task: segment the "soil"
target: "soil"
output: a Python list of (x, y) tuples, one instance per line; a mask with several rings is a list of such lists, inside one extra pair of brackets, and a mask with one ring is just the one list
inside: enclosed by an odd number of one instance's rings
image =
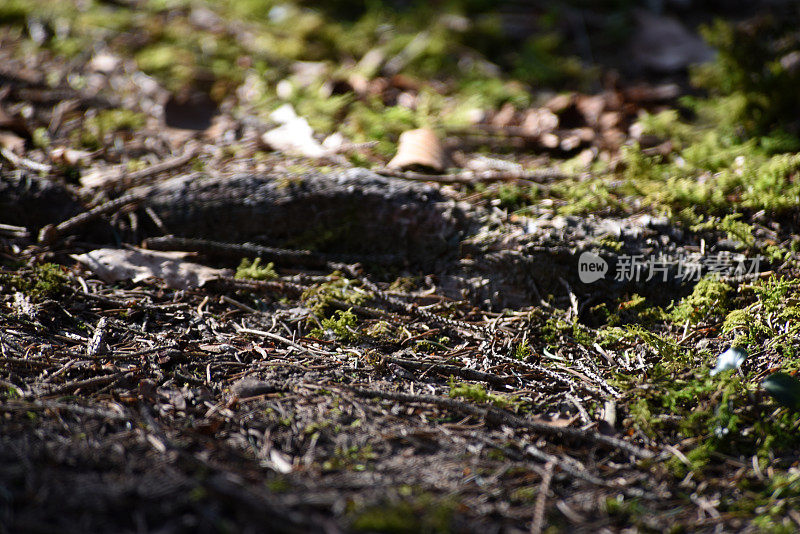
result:
[[(4, 153), (0, 173), (0, 399), (0, 532), (462, 532), (621, 531), (630, 527), (658, 532), (673, 524), (692, 531), (734, 531), (748, 528), (748, 518), (715, 510), (721, 495), (735, 500), (740, 489), (722, 480), (745, 466), (735, 457), (714, 467), (704, 488), (675, 476), (665, 465), (682, 456), (680, 435), (648, 435), (628, 423), (630, 393), (619, 386), (618, 372), (645, 373), (654, 363), (652, 353), (638, 346), (623, 354), (576, 341), (572, 332), (598, 324), (596, 307), (638, 294), (664, 306), (692, 292), (671, 267), (664, 280), (641, 283), (614, 277), (622, 257), (658, 255), (672, 261), (703, 251), (736, 255), (735, 246), (721, 232), (691, 233), (654, 214), (559, 215), (534, 207), (522, 216), (496, 200), (497, 183), (539, 187), (541, 202), (550, 199), (549, 188), (580, 175), (531, 179), (495, 169), (492, 179), (466, 184), (435, 177), (423, 184), (411, 174), (356, 169), (338, 154), (316, 160), (273, 153), (260, 144), (257, 120), (229, 114), (223, 104), (211, 130), (170, 127), (155, 113), (136, 131), (103, 137), (97, 150), (75, 162), (30, 149), (33, 127), (24, 127), (26, 150)], [(278, 278), (243, 280), (224, 275), (201, 286), (177, 287), (157, 278), (108, 281), (73, 258), (101, 247), (126, 248), (166, 235), (215, 241), (209, 244), (182, 242), (193, 263), (232, 269), (258, 245)], [(523, 163), (588, 150), (617, 152), (637, 111), (675, 101), (652, 86), (639, 84), (592, 95), (575, 94), (569, 106), (577, 121), (550, 149), (505, 125), (475, 129), (526, 148)], [(140, 72), (120, 71), (90, 90), (50, 86), (10, 58), (3, 77), (2, 107), (24, 112), (36, 126), (62, 120), (64, 109), (99, 112), (113, 99), (138, 98), (137, 109), (147, 109), (165, 95), (134, 90)], [(600, 98), (624, 128), (592, 126), (583, 111), (591, 98)], [(607, 261), (609, 275), (597, 282), (583, 282), (577, 264), (582, 252)], [(34, 66), (93, 75), (87, 66), (42, 53)], [(723, 350), (723, 340), (694, 332), (680, 340), (689, 351), (700, 341), (707, 350)], [(72, 124), (67, 120), (52, 138), (53, 146), (67, 146)], [(92, 187), (76, 180), (76, 174), (104, 178)], [(77, 224), (57, 225), (106, 205)], [(125, 163), (140, 158), (148, 164), (132, 170)], [(756, 243), (774, 238), (764, 225)], [(462, 160), (480, 156), (463, 148)]]

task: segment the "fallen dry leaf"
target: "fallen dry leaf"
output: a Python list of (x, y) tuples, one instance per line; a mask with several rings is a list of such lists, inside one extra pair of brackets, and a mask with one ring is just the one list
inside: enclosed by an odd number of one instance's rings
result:
[(12, 132), (4, 131), (0, 131), (0, 146), (6, 148), (16, 154), (21, 154), (24, 152), (25, 144), (25, 140)]
[(54, 147), (50, 152), (50, 157), (53, 162), (56, 163), (73, 166), (80, 165), (86, 165), (91, 160), (93, 153), (88, 151), (80, 150), (64, 147)]
[(404, 132), (399, 139), (397, 154), (386, 166), (390, 168), (405, 169), (417, 166), (426, 167), (438, 171), (444, 170), (446, 163), (443, 149), (437, 135), (432, 129), (424, 128)]
[(517, 113), (516, 114), (516, 109), (511, 103), (505, 103), (502, 107), (492, 118), (491, 121), (492, 126), (499, 128), (505, 128), (511, 126), (515, 121)]
[(163, 280), (171, 289), (188, 289), (202, 286), (207, 282), (231, 274), (229, 270), (216, 269), (182, 260), (190, 254), (183, 252), (167, 252), (135, 249), (97, 249), (84, 254), (70, 256), (94, 272), (98, 277), (107, 282), (126, 280), (137, 282), (153, 277)]
[(522, 130), (527, 134), (531, 136), (538, 136), (548, 132), (551, 132), (557, 128), (559, 124), (558, 116), (546, 108), (536, 108), (527, 111), (524, 116), (521, 125)]
[(329, 150), (322, 146), (313, 136), (314, 132), (305, 118), (297, 116), (291, 104), (286, 104), (275, 110), (269, 118), (282, 125), (266, 132), (262, 136), (262, 141), (271, 148), (292, 155), (297, 155), (315, 158), (323, 157), (329, 154)]

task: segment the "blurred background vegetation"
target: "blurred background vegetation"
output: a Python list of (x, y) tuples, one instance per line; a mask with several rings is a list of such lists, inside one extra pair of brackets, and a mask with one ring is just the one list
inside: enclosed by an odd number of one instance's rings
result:
[[(67, 68), (45, 72), (49, 85), (86, 86), (86, 75), (68, 67), (83, 65), (102, 53), (125, 58), (171, 92), (177, 102), (208, 101), (238, 117), (255, 117), (266, 122), (273, 109), (288, 101), (321, 135), (339, 131), (352, 141), (378, 141), (377, 153), (385, 157), (393, 153), (400, 132), (428, 125), (448, 133), (473, 124), (505, 107), (520, 110), (539, 105), (561, 91), (603, 92), (642, 83), (676, 83), (685, 97), (664, 114), (642, 112), (644, 132), (672, 141), (678, 151), (669, 158), (647, 156), (633, 144), (623, 155), (628, 173), (637, 172), (636, 184), (610, 193), (608, 184), (565, 193), (585, 199), (585, 209), (619, 209), (620, 203), (608, 199), (637, 193), (670, 212), (697, 205), (726, 211), (732, 193), (742, 196), (741, 172), (731, 167), (738, 156), (752, 156), (757, 185), (751, 208), (782, 207), (780, 198), (796, 195), (786, 177), (796, 162), (770, 161), (771, 156), (800, 149), (800, 103), (796, 89), (800, 80), (800, 8), (795, 1), (756, 2), (700, 0), (506, 1), (462, 0), (414, 2), (410, 1), (198, 0), (5, 0), (0, 6), (2, 41), (15, 43), (12, 53), (21, 59), (45, 52), (65, 62)], [(120, 125), (134, 127), (141, 122), (125, 113), (97, 118), (77, 139), (87, 148), (96, 148), (103, 133)], [(694, 187), (699, 173), (731, 170), (727, 181)], [(764, 163), (779, 167), (779, 177), (761, 171)], [(665, 174), (680, 182), (664, 190)], [(593, 171), (608, 170), (598, 163)], [(695, 36), (699, 30), (708, 45)]]

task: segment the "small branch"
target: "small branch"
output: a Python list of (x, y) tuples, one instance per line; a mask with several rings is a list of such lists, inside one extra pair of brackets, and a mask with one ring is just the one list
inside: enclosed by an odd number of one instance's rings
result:
[(372, 256), (329, 254), (319, 253), (303, 250), (282, 249), (246, 243), (242, 244), (232, 244), (202, 239), (184, 238), (169, 236), (162, 237), (149, 238), (144, 241), (144, 246), (149, 249), (156, 250), (178, 250), (219, 256), (240, 258), (245, 257), (259, 257), (266, 261), (270, 261), (281, 264), (290, 264), (308, 267), (318, 267), (329, 268), (331, 263), (375, 263), (389, 265), (401, 263), (401, 258), (395, 255), (376, 255)]
[(533, 182), (541, 184), (560, 179), (575, 178), (556, 169), (543, 169), (521, 172), (502, 170), (470, 171), (448, 174), (431, 174), (408, 171), (402, 171), (384, 167), (374, 170), (377, 174), (415, 181), (434, 182), (448, 184), (468, 184), (515, 181), (519, 180)]
[(452, 365), (441, 364), (410, 360), (386, 356), (384, 360), (410, 369), (427, 371), (432, 370), (444, 375), (454, 375), (465, 379), (485, 382), (497, 387), (504, 388), (508, 385), (510, 379), (498, 375)]
[(98, 357), (106, 353), (108, 349), (107, 344), (105, 340), (109, 332), (108, 318), (104, 316), (100, 318), (95, 328), (94, 334), (87, 345), (87, 356), (92, 357)]
[(34, 161), (17, 155), (12, 151), (7, 148), (3, 147), (0, 150), (0, 154), (7, 160), (15, 166), (19, 168), (25, 168), (36, 172), (49, 173), (52, 168), (50, 165), (39, 163)]
[(25, 411), (44, 410), (63, 411), (79, 415), (93, 417), (99, 417), (115, 421), (129, 421), (130, 417), (108, 410), (56, 402), (52, 401), (39, 401), (27, 402), (14, 400), (0, 405), (0, 411), (10, 412), (13, 411)]
[(396, 311), (403, 313), (437, 324), (453, 328), (466, 330), (486, 336), (487, 332), (485, 326), (472, 324), (465, 321), (443, 317), (429, 311), (421, 309), (415, 304), (405, 302), (384, 292), (368, 279), (351, 270), (348, 274), (358, 279), (367, 290), (371, 291), (375, 299), (389, 305)]
[(547, 496), (552, 478), (555, 463), (549, 460), (545, 466), (545, 471), (542, 478), (534, 508), (534, 512), (530, 530), (530, 534), (541, 534), (544, 524), (544, 520)]
[(124, 174), (115, 185), (121, 185), (125, 189), (142, 185), (150, 178), (156, 175), (182, 166), (187, 163), (199, 153), (199, 147), (195, 144), (189, 144), (182, 154), (155, 164), (143, 169)]
[(25, 238), (29, 237), (29, 233), (28, 229), (24, 227), (6, 224), (0, 224), (0, 235), (2, 235), (14, 238)]
[(43, 368), (48, 368), (53, 367), (58, 364), (50, 363), (32, 359), (11, 357), (6, 356), (4, 357), (0, 357), (0, 363), (11, 365), (15, 365), (25, 367), (30, 367), (28, 366)]
[(114, 373), (116, 374), (99, 376), (83, 380), (72, 381), (45, 392), (44, 394), (48, 396), (54, 396), (68, 393), (72, 393), (79, 389), (89, 389), (108, 385), (115, 382), (123, 377), (123, 373)]
[(300, 295), (304, 292), (306, 288), (300, 284), (284, 281), (267, 281), (259, 280), (239, 279), (231, 277), (221, 277), (213, 281), (216, 287), (229, 288), (248, 291), (277, 293), (295, 297)]
[(234, 326), (239, 333), (250, 334), (265, 337), (284, 344), (302, 352), (300, 353), (309, 353), (319, 355), (333, 355), (334, 353), (317, 349), (306, 347), (284, 337), (273, 333), (262, 330), (245, 328), (234, 324)]
[(452, 410), (467, 415), (483, 418), (490, 422), (516, 428), (524, 428), (540, 434), (575, 439), (581, 441), (602, 444), (608, 447), (621, 450), (639, 458), (651, 458), (655, 455), (650, 451), (627, 442), (621, 439), (603, 435), (593, 431), (564, 427), (558, 427), (544, 423), (531, 421), (499, 409), (488, 406), (478, 406), (448, 398), (428, 395), (418, 395), (362, 389), (345, 386), (339, 386), (358, 396), (368, 398), (373, 397), (402, 402), (411, 402), (431, 404)]
[(130, 204), (136, 204), (142, 201), (147, 195), (149, 191), (139, 191), (141, 192), (127, 194), (102, 204), (56, 225), (48, 225), (42, 228), (39, 234), (38, 239), (39, 243), (46, 244), (53, 244), (63, 235), (87, 223), (96, 219), (105, 214), (117, 211)]

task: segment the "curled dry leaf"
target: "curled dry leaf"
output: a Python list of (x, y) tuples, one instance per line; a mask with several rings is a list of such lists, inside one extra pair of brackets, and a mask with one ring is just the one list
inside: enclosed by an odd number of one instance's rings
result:
[(531, 136), (537, 136), (555, 130), (559, 124), (559, 119), (557, 115), (548, 109), (544, 108), (534, 108), (526, 112), (522, 121), (521, 126), (522, 130), (527, 134)]
[(21, 154), (24, 152), (25, 144), (25, 140), (12, 132), (6, 131), (0, 131), (0, 146), (7, 149), (16, 154)]
[(184, 252), (163, 252), (138, 249), (97, 249), (90, 252), (72, 257), (93, 271), (98, 277), (107, 282), (130, 280), (137, 282), (152, 277), (161, 279), (170, 287), (176, 289), (188, 289), (202, 286), (207, 282), (231, 274), (230, 270), (216, 269), (182, 260), (189, 255)]
[(85, 165), (89, 163), (93, 157), (94, 153), (87, 151), (74, 149), (66, 147), (54, 147), (50, 152), (50, 158), (54, 163), (72, 166)]
[(505, 103), (502, 107), (492, 118), (490, 122), (494, 126), (498, 128), (506, 128), (513, 125), (517, 118), (516, 108), (511, 103)]
[(404, 132), (399, 139), (397, 154), (386, 166), (390, 168), (405, 169), (417, 166), (429, 168), (438, 171), (443, 171), (446, 164), (444, 151), (436, 133), (431, 129), (423, 128)]

